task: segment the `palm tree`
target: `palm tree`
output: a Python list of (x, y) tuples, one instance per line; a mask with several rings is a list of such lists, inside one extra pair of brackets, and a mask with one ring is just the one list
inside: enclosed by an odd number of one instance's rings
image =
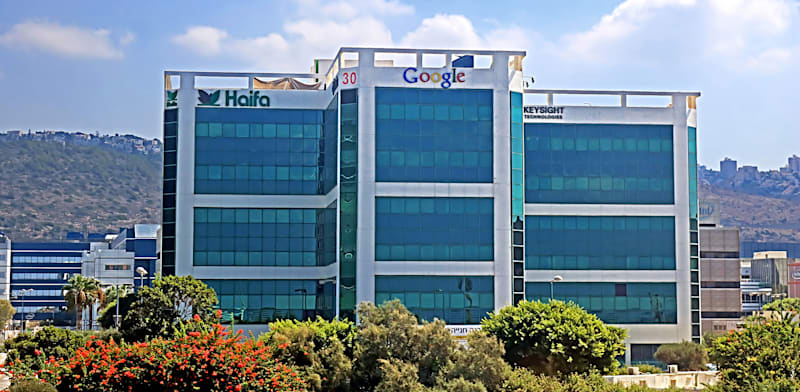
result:
[(75, 309), (77, 317), (76, 324), (77, 329), (81, 329), (82, 325), (82, 312), (87, 306), (91, 307), (96, 301), (101, 300), (104, 296), (99, 281), (93, 278), (76, 275), (69, 279), (68, 284), (63, 287), (65, 299), (70, 309)]

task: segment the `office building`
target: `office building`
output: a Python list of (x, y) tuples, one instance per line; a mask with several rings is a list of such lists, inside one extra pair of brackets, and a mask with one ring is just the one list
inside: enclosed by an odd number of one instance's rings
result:
[(796, 270), (799, 260), (787, 257), (787, 251), (764, 251), (754, 253), (752, 258), (742, 259), (742, 307), (744, 312), (748, 314), (760, 310), (764, 304), (787, 297), (795, 298), (796, 287), (799, 276), (790, 274)]
[[(556, 299), (573, 300), (607, 322), (629, 329), (628, 361), (648, 361), (659, 344), (700, 338), (700, 293), (696, 182), (696, 98), (700, 93), (668, 92), (525, 90), (522, 63), (525, 52), (344, 48), (331, 60), (317, 60), (311, 74), (260, 74), (165, 71), (162, 262), (164, 274), (193, 275), (216, 289), (224, 312), (235, 314), (238, 322), (262, 324), (279, 317), (339, 316), (354, 319), (357, 303), (397, 298), (422, 319), (441, 318), (451, 325), (476, 325), (486, 313), (524, 299), (549, 300), (552, 279)], [(563, 104), (597, 93), (619, 101), (614, 107)], [(627, 101), (641, 95), (663, 97), (662, 107), (636, 107)], [(538, 98), (543, 104), (524, 104)]]
[(784, 242), (762, 241), (741, 241), (740, 257), (745, 258), (753, 258), (755, 253), (767, 251), (785, 251), (788, 258), (800, 258), (800, 242)]
[(725, 333), (736, 328), (741, 322), (742, 309), (741, 264), (739, 256), (739, 243), (740, 233), (738, 228), (720, 226), (717, 219), (712, 223), (713, 219), (704, 222), (702, 212), (718, 210), (718, 204), (710, 203), (701, 203), (700, 238), (701, 316), (703, 333)]

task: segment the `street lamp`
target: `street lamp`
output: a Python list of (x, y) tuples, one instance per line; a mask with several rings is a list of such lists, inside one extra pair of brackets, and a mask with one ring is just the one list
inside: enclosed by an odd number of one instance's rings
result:
[(308, 292), (306, 288), (302, 288), (293, 290), (297, 293), (301, 293), (302, 295), (303, 300), (302, 309), (302, 318), (305, 319), (307, 318), (306, 308), (307, 304), (307, 296)]
[(21, 299), (22, 313), (21, 323), (22, 327), (22, 334), (26, 333), (25, 332), (26, 322), (26, 314), (24, 300), (25, 296), (34, 291), (32, 288), (28, 288), (30, 289), (23, 289), (18, 291), (18, 295)]
[(144, 268), (140, 266), (136, 268), (136, 272), (140, 275), (140, 290), (142, 286), (143, 288), (143, 282), (144, 276), (148, 275), (148, 271)]
[(554, 295), (554, 282), (561, 282), (563, 279), (563, 277), (559, 275), (556, 275), (549, 281), (550, 285), (550, 302), (552, 302)]

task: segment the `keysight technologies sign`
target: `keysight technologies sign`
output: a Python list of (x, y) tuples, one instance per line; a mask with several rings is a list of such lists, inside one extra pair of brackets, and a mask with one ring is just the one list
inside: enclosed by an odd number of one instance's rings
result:
[(564, 106), (528, 105), (523, 108), (524, 119), (529, 120), (564, 120)]
[(203, 107), (233, 107), (256, 108), (264, 108), (270, 106), (270, 97), (262, 94), (256, 90), (198, 90), (198, 106)]

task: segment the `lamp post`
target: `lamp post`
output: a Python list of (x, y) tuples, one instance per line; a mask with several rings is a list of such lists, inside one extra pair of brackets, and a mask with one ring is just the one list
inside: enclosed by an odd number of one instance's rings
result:
[(22, 334), (24, 334), (26, 329), (26, 311), (24, 301), (25, 296), (28, 294), (33, 292), (33, 291), (32, 287), (28, 289), (23, 289), (18, 291), (18, 295), (21, 297), (22, 313), (21, 324)]
[[(136, 272), (140, 275), (140, 291), (143, 286), (143, 282), (144, 276), (148, 274), (148, 271), (144, 268), (140, 266), (136, 268)], [(140, 301), (141, 303), (143, 299), (140, 295)]]
[(307, 289), (303, 288), (299, 288), (301, 289), (295, 289), (294, 291), (297, 293), (301, 293), (302, 295), (303, 300), (302, 311), (303, 319), (306, 319), (306, 315), (307, 297)]
[(563, 279), (563, 277), (559, 275), (556, 275), (549, 281), (550, 285), (550, 302), (552, 302), (554, 295), (554, 283), (557, 282), (561, 282)]

